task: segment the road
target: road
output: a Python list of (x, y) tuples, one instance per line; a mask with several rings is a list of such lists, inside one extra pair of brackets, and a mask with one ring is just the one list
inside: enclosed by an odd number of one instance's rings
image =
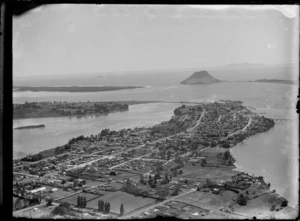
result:
[(149, 155), (152, 153), (147, 153), (147, 154), (134, 158), (130, 160), (117, 165), (111, 167), (108, 169), (113, 169), (117, 167), (121, 166), (128, 163), (141, 158), (145, 156)]
[(206, 112), (206, 111), (205, 109), (202, 113), (195, 126), (186, 130), (189, 132), (190, 132), (196, 128), (197, 127), (198, 127), (201, 122), (201, 121), (204, 116)]
[(39, 176), (37, 175), (30, 174), (15, 172), (13, 172), (13, 174), (26, 176), (35, 178), (39, 178)]
[(240, 131), (244, 131), (251, 125), (252, 121), (252, 117), (250, 116), (248, 116), (249, 119), (247, 125)]
[(249, 119), (247, 124), (243, 129), (239, 130), (236, 131), (230, 134), (226, 137), (220, 140), (221, 141), (226, 140), (228, 137), (233, 136), (241, 132), (243, 132), (251, 125), (252, 121), (252, 117), (250, 116), (248, 116)]

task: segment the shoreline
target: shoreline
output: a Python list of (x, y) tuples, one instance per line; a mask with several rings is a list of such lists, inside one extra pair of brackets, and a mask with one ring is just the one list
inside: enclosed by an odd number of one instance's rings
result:
[[(239, 166), (235, 161), (234, 166), (236, 167), (232, 169), (235, 171), (240, 172), (250, 173), (254, 175), (255, 176), (263, 176), (265, 180), (265, 178), (267, 178), (265, 181), (270, 183), (273, 184), (272, 179), (273, 178), (268, 177), (267, 174), (265, 174), (258, 170), (252, 169), (252, 172), (247, 172), (247, 167), (241, 168)], [(273, 130), (275, 130), (275, 126), (279, 123), (275, 123), (274, 127), (270, 128), (271, 129), (263, 133), (259, 133), (251, 136), (234, 146), (230, 148), (230, 152), (233, 157), (235, 155), (231, 153), (235, 150), (233, 149), (238, 149), (242, 144), (247, 142), (251, 142), (251, 139), (247, 139), (249, 138), (253, 138), (256, 139), (257, 137), (265, 135), (264, 133), (269, 133)], [(298, 210), (299, 205), (298, 204), (296, 201), (293, 205), (293, 206), (289, 204), (290, 207), (296, 210)], [(277, 189), (275, 189), (277, 194), (282, 197), (286, 197), (282, 195), (281, 194), (277, 193)], [(246, 144), (244, 144), (248, 146), (246, 147), (249, 148), (250, 146)], [(290, 200), (290, 195), (289, 198)]]
[(31, 86), (17, 86), (13, 88), (15, 92), (29, 91), (32, 92), (72, 92), (70, 93), (77, 92), (101, 92), (110, 91), (123, 90), (130, 89), (147, 88), (144, 86), (54, 86), (56, 87), (42, 86), (37, 87)]
[(44, 128), (45, 126), (45, 124), (42, 124), (38, 125), (30, 125), (18, 127), (14, 128), (14, 130), (30, 129), (40, 128)]

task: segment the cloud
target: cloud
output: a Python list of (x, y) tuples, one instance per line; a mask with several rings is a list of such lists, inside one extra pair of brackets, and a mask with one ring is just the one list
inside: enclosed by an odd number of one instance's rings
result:
[(133, 51), (141, 51), (146, 49), (144, 48), (137, 48), (135, 49), (131, 50)]
[(275, 10), (279, 11), (285, 16), (290, 18), (294, 18), (299, 16), (299, 6), (297, 5), (242, 5), (244, 6), (238, 5), (190, 5), (188, 6), (184, 6), (186, 7), (196, 9), (206, 9), (217, 10), (236, 9), (256, 10)]
[(13, 49), (17, 43), (19, 39), (20, 33), (18, 30), (17, 32), (13, 34)]
[(21, 58), (22, 60), (23, 54), (20, 50), (16, 49), (14, 49), (13, 52), (13, 63), (17, 63)]
[(67, 28), (67, 32), (70, 33), (72, 33), (76, 31), (76, 25), (75, 27), (74, 23), (70, 22), (70, 23)]
[(269, 44), (266, 46), (270, 49), (272, 49), (276, 48), (276, 45), (275, 44)]
[(42, 11), (40, 10), (44, 7), (42, 6), (38, 6), (40, 7), (37, 7), (31, 10), (30, 12), (36, 13), (40, 11)]
[(25, 22), (21, 22), (20, 25), (23, 29), (29, 28), (33, 26), (33, 24), (29, 21), (23, 21)]
[(60, 4), (60, 7), (58, 8), (63, 9), (69, 9), (74, 5), (70, 4)]

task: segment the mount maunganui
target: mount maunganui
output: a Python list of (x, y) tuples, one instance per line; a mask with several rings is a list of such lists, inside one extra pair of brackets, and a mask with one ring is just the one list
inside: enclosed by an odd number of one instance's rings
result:
[(210, 75), (207, 71), (198, 71), (200, 72), (196, 72), (189, 77), (180, 83), (183, 84), (208, 84), (221, 82), (220, 80), (216, 79)]

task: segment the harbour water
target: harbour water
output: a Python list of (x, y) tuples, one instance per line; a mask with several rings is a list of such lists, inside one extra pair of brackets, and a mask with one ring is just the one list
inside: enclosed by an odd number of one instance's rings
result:
[[(276, 189), (279, 194), (287, 198), (291, 206), (295, 206), (298, 201), (298, 136), (298, 121), (296, 112), (297, 86), (293, 85), (258, 83), (240, 83), (226, 82), (218, 84), (190, 86), (177, 84), (165, 86), (156, 86), (139, 89), (90, 93), (73, 93), (59, 92), (55, 93), (43, 92), (13, 92), (14, 103), (23, 103), (27, 101), (110, 101), (133, 100), (186, 101), (196, 101), (203, 102), (226, 99), (243, 101), (246, 106), (255, 107), (254, 111), (268, 117), (284, 119), (291, 119), (291, 121), (276, 123), (275, 127), (269, 131), (249, 138), (231, 150), (236, 160), (237, 169), (259, 176), (264, 176), (267, 181), (271, 183), (271, 188)], [(45, 128), (26, 130), (14, 130), (13, 134), (14, 148), (14, 157), (19, 157), (64, 144), (72, 137), (99, 133), (102, 129), (107, 128), (115, 130), (134, 127), (151, 126), (171, 118), (173, 111), (181, 103), (151, 103), (130, 106), (129, 110), (125, 112), (113, 113), (105, 116), (76, 118), (63, 117), (57, 118), (47, 118), (14, 120), (13, 127), (35, 124), (46, 124)]]

